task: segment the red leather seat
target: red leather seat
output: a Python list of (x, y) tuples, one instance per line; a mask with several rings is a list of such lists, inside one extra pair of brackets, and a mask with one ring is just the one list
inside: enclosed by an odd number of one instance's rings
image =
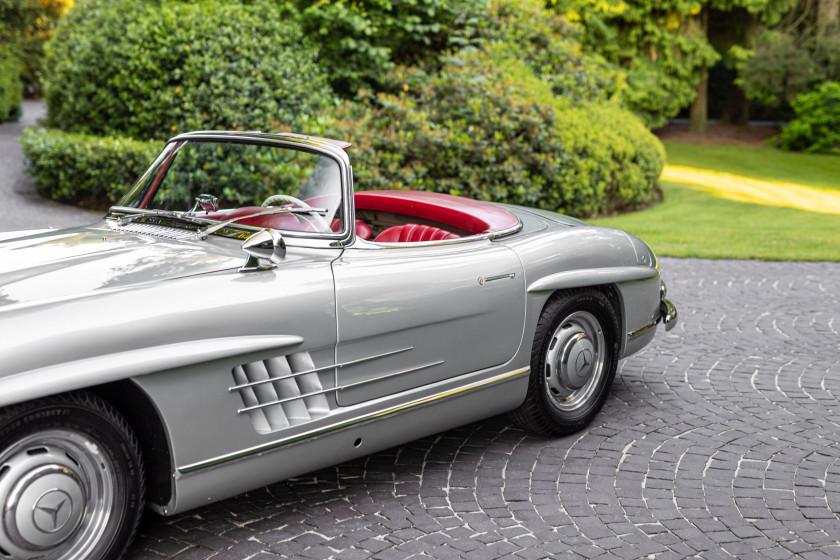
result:
[(442, 229), (426, 225), (410, 224), (404, 224), (406, 225), (394, 226), (385, 230), (376, 237), (375, 242), (415, 242), (444, 240), (460, 238), (460, 236)]
[[(364, 240), (369, 240), (372, 234), (372, 227), (360, 219), (355, 219), (355, 228), (356, 236)], [(332, 231), (336, 232), (340, 231), (341, 223), (337, 217), (332, 220), (331, 227)]]
[(372, 228), (368, 224), (361, 220), (357, 219), (355, 221), (355, 226), (356, 236), (364, 240), (369, 240), (372, 235)]

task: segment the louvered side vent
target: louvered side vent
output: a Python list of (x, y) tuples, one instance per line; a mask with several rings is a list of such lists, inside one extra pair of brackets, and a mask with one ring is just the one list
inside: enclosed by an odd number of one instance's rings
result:
[[(238, 366), (233, 369), (233, 378), (247, 413), (256, 431), (260, 433), (272, 432), (286, 427), (303, 423), (329, 414), (331, 408), (318, 372), (308, 353), (297, 353)], [(332, 369), (319, 372), (324, 375), (333, 376)]]

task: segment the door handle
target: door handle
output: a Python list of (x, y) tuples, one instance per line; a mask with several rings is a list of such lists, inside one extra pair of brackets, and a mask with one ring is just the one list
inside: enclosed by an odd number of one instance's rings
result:
[(486, 283), (498, 280), (505, 279), (512, 279), (515, 277), (515, 273), (508, 273), (510, 274), (505, 274), (487, 277), (478, 277), (478, 284), (483, 285)]

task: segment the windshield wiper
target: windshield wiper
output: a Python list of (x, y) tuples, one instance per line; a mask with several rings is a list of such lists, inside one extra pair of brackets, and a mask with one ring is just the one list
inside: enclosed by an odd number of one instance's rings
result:
[(328, 213), (328, 210), (321, 208), (269, 208), (265, 210), (251, 214), (240, 216), (206, 227), (201, 228), (196, 233), (196, 237), (203, 240), (220, 229), (222, 229), (235, 222), (245, 219), (277, 214), (309, 214), (313, 213), (325, 215)]
[[(206, 224), (206, 219), (198, 219), (188, 216), (181, 212), (161, 210), (147, 210), (134, 213), (127, 213), (117, 219), (118, 226), (124, 226), (139, 219), (149, 217), (164, 218), (202, 226)], [(110, 212), (126, 212), (136, 210), (132, 208), (118, 207), (112, 207)]]

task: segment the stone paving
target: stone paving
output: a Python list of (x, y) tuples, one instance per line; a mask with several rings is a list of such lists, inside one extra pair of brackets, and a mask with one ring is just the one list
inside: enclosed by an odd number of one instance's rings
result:
[(680, 313), (679, 327), (666, 334), (661, 328), (653, 345), (621, 362), (611, 396), (593, 424), (580, 434), (554, 439), (530, 435), (499, 416), (171, 518), (146, 515), (130, 558), (139, 559), (406, 558), (686, 558), (840, 558), (840, 264), (662, 259), (663, 275)]

